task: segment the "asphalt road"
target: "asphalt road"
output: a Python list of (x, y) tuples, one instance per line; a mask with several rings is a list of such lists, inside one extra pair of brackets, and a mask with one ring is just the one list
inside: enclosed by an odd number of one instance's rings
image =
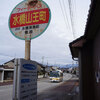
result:
[[(79, 82), (78, 84), (78, 78), (75, 76), (73, 76), (69, 74), (64, 74), (64, 77), (63, 82), (57, 83), (51, 83), (48, 79), (44, 79), (39, 82), (40, 85), (37, 85), (41, 87), (38, 87), (38, 93), (37, 100), (79, 100), (79, 92), (78, 94), (79, 90), (78, 86)], [(41, 88), (44, 87), (46, 88)], [(42, 83), (44, 84), (41, 84)]]
[(38, 81), (38, 89), (37, 90), (38, 94), (44, 91), (45, 90), (56, 87), (57, 86), (58, 86), (64, 82), (70, 79), (71, 79), (72, 75), (71, 74), (67, 74), (65, 73), (63, 77), (63, 82), (57, 83), (51, 83), (49, 79), (49, 78), (40, 79), (40, 81)]
[[(66, 93), (70, 95), (71, 94), (67, 91), (71, 89), (69, 88), (73, 88), (69, 86), (73, 86), (74, 84), (74, 82), (65, 83), (70, 79), (71, 79), (72, 75), (68, 74), (64, 74), (64, 78), (63, 82), (57, 83), (51, 83), (48, 78), (40, 79), (38, 81), (38, 89), (37, 90), (38, 94), (38, 98), (36, 99), (41, 100), (65, 100), (60, 98), (62, 98), (62, 96), (65, 96), (66, 94)], [(12, 100), (13, 85), (7, 85), (5, 86), (0, 86), (0, 100)], [(67, 86), (66, 89), (67, 89), (65, 92), (64, 88), (65, 90), (65, 86)], [(59, 94), (60, 97), (59, 98), (59, 99), (57, 99)], [(62, 92), (63, 93), (60, 92), (61, 90)], [(64, 95), (60, 95), (62, 94), (64, 94)], [(57, 94), (56, 96), (54, 95)]]

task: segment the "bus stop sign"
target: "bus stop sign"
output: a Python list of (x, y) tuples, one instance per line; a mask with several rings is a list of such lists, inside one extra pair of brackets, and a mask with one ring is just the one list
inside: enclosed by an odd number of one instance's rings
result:
[(47, 28), (50, 22), (51, 17), (51, 13), (49, 8), (47, 4), (44, 1), (40, 0), (25, 0), (23, 1), (16, 6), (12, 11), (9, 18), (9, 27), (12, 34), (16, 37), (23, 40), (28, 39), (33, 39), (41, 35)]

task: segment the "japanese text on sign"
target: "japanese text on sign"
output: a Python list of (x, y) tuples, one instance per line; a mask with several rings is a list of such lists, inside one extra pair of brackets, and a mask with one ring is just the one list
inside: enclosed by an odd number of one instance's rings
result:
[(49, 13), (49, 11), (46, 7), (46, 9), (31, 11), (30, 11), (19, 13), (13, 14), (11, 15), (11, 19), (12, 19), (10, 23), (11, 24), (11, 28), (19, 27), (24, 26), (37, 24), (48, 23), (49, 19), (49, 15), (48, 17)]

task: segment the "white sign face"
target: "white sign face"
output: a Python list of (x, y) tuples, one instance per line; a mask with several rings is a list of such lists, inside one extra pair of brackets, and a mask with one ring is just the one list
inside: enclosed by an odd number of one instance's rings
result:
[(20, 3), (15, 7), (11, 13), (9, 20), (9, 27), (12, 34), (16, 37), (23, 40), (27, 39), (31, 39), (29, 38), (33, 39), (41, 35), (47, 28), (50, 22), (51, 17), (51, 13), (49, 8), (47, 4), (43, 1), (39, 0), (24, 0), (24, 1)]
[(35, 62), (22, 59), (17, 59), (15, 65), (17, 66), (15, 66), (16, 68), (14, 74), (14, 89), (13, 96), (13, 100), (37, 100), (37, 67)]

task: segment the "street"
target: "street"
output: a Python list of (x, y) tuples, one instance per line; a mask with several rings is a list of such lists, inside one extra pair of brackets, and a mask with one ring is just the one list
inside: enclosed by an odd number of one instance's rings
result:
[(72, 76), (71, 74), (64, 74), (63, 78), (63, 82), (57, 83), (51, 83), (49, 79), (49, 78), (40, 79), (40, 81), (38, 81), (38, 90), (37, 88), (38, 93), (40, 93), (47, 89), (48, 89), (58, 86), (64, 82), (70, 79)]
[(13, 87), (12, 89), (13, 86), (11, 85), (7, 85), (5, 86), (0, 86), (0, 100), (12, 100), (12, 96), (13, 90), (12, 92)]
[[(73, 87), (78, 85), (77, 80), (74, 79), (74, 81), (71, 74), (64, 74), (63, 82), (57, 83), (51, 83), (49, 80), (49, 78), (43, 78), (38, 80), (38, 87), (37, 91), (38, 93), (37, 100), (66, 100), (67, 97), (67, 100), (73, 100), (75, 99), (71, 99), (73, 94), (73, 96), (77, 95), (74, 93), (77, 93), (73, 90), (75, 90), (75, 87)], [(7, 85), (5, 86), (0, 86), (0, 100), (12, 100), (13, 85)]]
[(78, 92), (79, 94), (78, 81), (76, 76), (72, 76), (71, 74), (64, 74), (63, 82), (57, 83), (50, 83), (49, 79), (44, 79), (39, 82), (38, 89), (38, 93), (37, 100), (79, 100), (79, 96)]

